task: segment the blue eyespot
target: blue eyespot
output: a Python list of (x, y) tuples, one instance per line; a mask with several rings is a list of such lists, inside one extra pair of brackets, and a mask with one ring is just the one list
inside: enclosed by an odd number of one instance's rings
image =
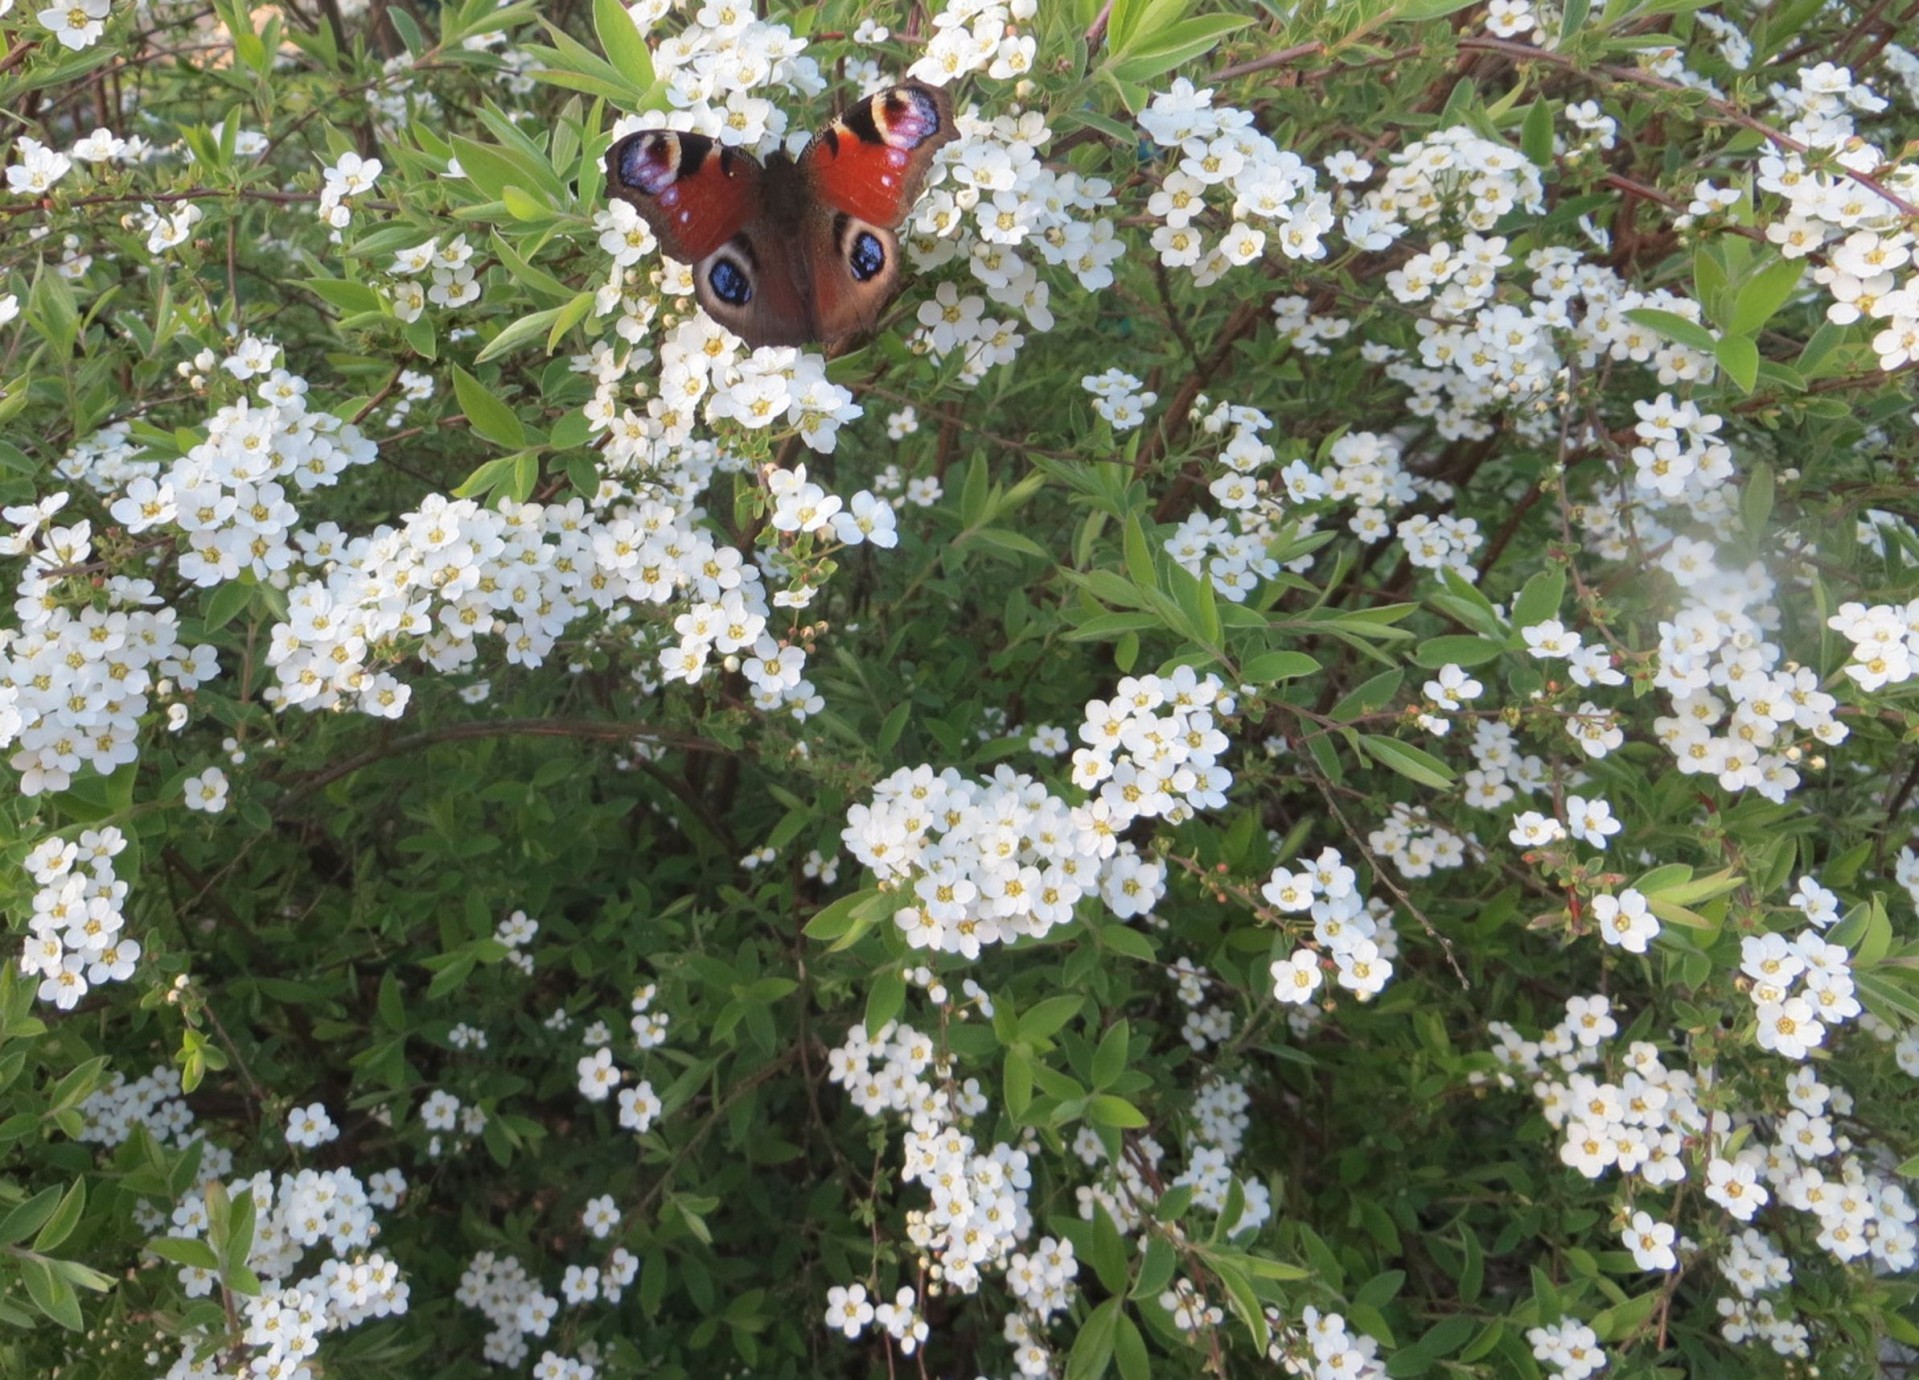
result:
[(880, 273), (886, 265), (886, 254), (883, 246), (876, 236), (869, 232), (862, 231), (854, 239), (848, 254), (848, 260), (851, 271), (857, 281), (866, 282)]
[(752, 296), (751, 284), (745, 272), (730, 259), (719, 259), (709, 271), (708, 281), (715, 295), (722, 301), (734, 307), (741, 307), (747, 304)]

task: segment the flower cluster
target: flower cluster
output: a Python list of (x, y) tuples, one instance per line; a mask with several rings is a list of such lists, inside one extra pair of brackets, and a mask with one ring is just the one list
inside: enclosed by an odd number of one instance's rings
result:
[[(1882, 369), (1894, 370), (1919, 357), (1919, 275), (1913, 269), (1910, 207), (1919, 200), (1919, 164), (1894, 159), (1856, 130), (1855, 115), (1885, 109), (1885, 100), (1845, 67), (1823, 62), (1797, 70), (1797, 90), (1775, 83), (1771, 94), (1793, 117), (1787, 132), (1804, 149), (1777, 149), (1759, 158), (1755, 186), (1785, 199), (1786, 213), (1765, 223), (1765, 237), (1790, 259), (1828, 248), (1827, 261), (1813, 275), (1829, 292), (1828, 320), (1843, 324), (1869, 317), (1876, 327), (1870, 342)], [(1884, 169), (1883, 181), (1871, 176)]]
[[(82, 520), (63, 528), (49, 522), (68, 502), (64, 491), (34, 505), (5, 509), (5, 519), (15, 527), (0, 550), (29, 557), (16, 583), (14, 605), (20, 629), (0, 635), (0, 746), (18, 745), (10, 760), (26, 796), (67, 789), (86, 766), (105, 776), (138, 759), (138, 730), (153, 696), (190, 692), (217, 672), (212, 646), (182, 644), (176, 611), (163, 605), (149, 581), (113, 574), (95, 582), (85, 576), (95, 549), (91, 522)], [(185, 722), (184, 704), (169, 707), (176, 727)]]
[(1297, 1323), (1285, 1323), (1276, 1309), (1268, 1308), (1265, 1313), (1273, 1334), (1267, 1357), (1281, 1365), (1287, 1374), (1308, 1377), (1312, 1380), (1382, 1380), (1387, 1373), (1384, 1362), (1378, 1357), (1378, 1341), (1365, 1333), (1354, 1333), (1344, 1315), (1308, 1306), (1301, 1310)]
[[(1529, 1076), (1548, 1122), (1562, 1130), (1561, 1161), (1593, 1179), (1612, 1167), (1654, 1189), (1704, 1174), (1703, 1196), (1737, 1223), (1751, 1222), (1762, 1207), (1773, 1201), (1813, 1218), (1812, 1242), (1839, 1263), (1868, 1259), (1878, 1271), (1906, 1271), (1919, 1264), (1919, 1208), (1885, 1167), (1892, 1161), (1876, 1147), (1856, 1147), (1838, 1125), (1853, 1103), (1847, 1091), (1823, 1083), (1810, 1064), (1798, 1064), (1786, 1080), (1784, 1109), (1704, 1113), (1699, 1100), (1709, 1080), (1667, 1066), (1651, 1043), (1633, 1040), (1622, 1055), (1623, 1075), (1603, 1082), (1582, 1069), (1609, 1056), (1605, 1042), (1617, 1033), (1617, 1022), (1605, 997), (1569, 999), (1565, 1021), (1535, 1041), (1499, 1022), (1492, 1026), (1502, 1083)], [(1763, 1233), (1749, 1227), (1731, 1237), (1717, 1267), (1738, 1296), (1717, 1302), (1729, 1342), (1760, 1338), (1784, 1356), (1808, 1355), (1808, 1329), (1763, 1295), (1792, 1283), (1792, 1261)], [(1795, 961), (1804, 963), (1801, 940), (1819, 948), (1820, 971), (1844, 973), (1844, 961), (1810, 931), (1788, 946), (1779, 935), (1748, 936), (1746, 972), (1774, 1008)], [(1671, 1270), (1690, 1246), (1669, 1223), (1642, 1209), (1621, 1218), (1624, 1240), (1642, 1269)], [(1800, 1020), (1791, 1035), (1816, 1043)], [(1705, 1147), (1695, 1160), (1688, 1157), (1689, 1146)]]
[[(259, 1293), (241, 1300), (243, 1358), (254, 1374), (292, 1373), (316, 1354), (326, 1333), (344, 1331), (372, 1319), (406, 1313), (410, 1292), (396, 1265), (382, 1253), (368, 1249), (378, 1230), (373, 1208), (394, 1206), (405, 1185), (396, 1175), (386, 1176), (378, 1188), (365, 1184), (348, 1168), (327, 1171), (305, 1170), (277, 1176), (263, 1172), (227, 1185), (228, 1196), (249, 1195), (256, 1215), (254, 1233), (245, 1264), (263, 1281)], [(163, 1380), (214, 1380), (233, 1373), (234, 1357), (224, 1337), (197, 1331), (184, 1337), (180, 1356), (164, 1373)], [(205, 1196), (198, 1190), (187, 1193), (172, 1212), (170, 1231), (173, 1237), (196, 1241), (205, 1235), (211, 1220)], [(202, 1263), (178, 1267), (187, 1297), (206, 1297), (219, 1281), (215, 1271)], [(331, 1257), (309, 1263), (309, 1253), (323, 1248)], [(310, 1272), (295, 1277), (304, 1263)]]
[(1844, 672), (1860, 689), (1869, 692), (1904, 683), (1919, 672), (1919, 600), (1902, 606), (1872, 605), (1849, 601), (1827, 620), (1827, 626), (1845, 637), (1853, 645)]
[(1019, 32), (1016, 25), (1031, 21), (1038, 12), (1039, 0), (972, 0), (968, 3), (945, 5), (933, 18), (934, 33), (922, 57), (910, 70), (910, 75), (941, 86), (967, 74), (981, 71), (994, 80), (1008, 80), (1030, 71), (1036, 50), (1036, 38)]
[[(829, 1053), (828, 1074), (869, 1117), (900, 1116), (911, 1122), (902, 1134), (900, 1178), (928, 1190), (928, 1204), (907, 1212), (906, 1232), (930, 1291), (974, 1294), (987, 1271), (1004, 1272), (1021, 1309), (1008, 1315), (1006, 1328), (1023, 1375), (1048, 1375), (1051, 1355), (1038, 1338), (1038, 1329), (1071, 1305), (1077, 1268), (1070, 1247), (1044, 1237), (1030, 1253), (1015, 1249), (1031, 1236), (1029, 1149), (1001, 1143), (982, 1148), (970, 1129), (990, 1106), (973, 1079), (957, 1083), (928, 1037), (898, 1022), (889, 1022), (869, 1038), (863, 1025), (852, 1026), (844, 1042)], [(903, 1353), (913, 1352), (927, 1336), (926, 1325), (911, 1290), (903, 1290), (892, 1305), (871, 1306), (862, 1284), (830, 1290), (827, 1324), (852, 1339), (876, 1319), (895, 1338)]]
[[(1318, 187), (1318, 172), (1290, 151), (1283, 151), (1254, 126), (1251, 111), (1212, 105), (1213, 89), (1198, 89), (1181, 77), (1139, 114), (1138, 122), (1155, 144), (1179, 150), (1178, 164), (1165, 175), (1147, 211), (1162, 222), (1150, 239), (1164, 267), (1187, 269), (1201, 286), (1214, 282), (1230, 269), (1262, 258), (1270, 235), (1287, 258), (1320, 259), (1328, 252), (1323, 238), (1337, 220), (1332, 196)], [(1230, 203), (1231, 224), (1218, 240), (1208, 244), (1209, 235), (1196, 221), (1208, 210), (1207, 195)]]
[(363, 158), (358, 152), (349, 151), (341, 154), (335, 163), (325, 168), (317, 208), (320, 219), (331, 228), (334, 239), (350, 223), (351, 199), (371, 191), (384, 168), (380, 160)]
[(912, 945), (977, 958), (983, 946), (1044, 934), (1070, 919), (1081, 897), (1097, 891), (1122, 919), (1149, 911), (1163, 890), (1163, 868), (1143, 860), (1131, 844), (1119, 841), (1108, 811), (1094, 804), (1072, 808), (1038, 782), (1002, 766), (988, 783), (968, 781), (951, 768), (939, 774), (926, 765), (898, 770), (874, 787), (871, 804), (851, 805), (841, 837), (854, 857), (884, 884), (911, 890), (912, 902), (896, 911), (895, 921)]
[[(394, 254), (387, 292), (396, 317), (406, 324), (420, 319), (429, 303), (442, 308), (456, 308), (477, 301), (482, 293), (477, 280), (473, 249), (464, 235), (457, 235), (443, 244), (436, 237)], [(428, 275), (425, 283), (420, 280), (421, 274)]]
[(1557, 1323), (1528, 1329), (1526, 1336), (1535, 1359), (1553, 1368), (1559, 1380), (1585, 1380), (1607, 1366), (1609, 1358), (1599, 1343), (1594, 1329), (1576, 1319), (1566, 1318)]
[(1115, 432), (1135, 429), (1145, 423), (1147, 410), (1157, 401), (1157, 394), (1146, 390), (1141, 380), (1116, 367), (1097, 375), (1087, 375), (1082, 380), (1082, 386), (1094, 396), (1094, 411), (1111, 425)]
[[(492, 1326), (483, 1343), (484, 1359), (501, 1368), (518, 1368), (531, 1354), (530, 1338), (546, 1338), (564, 1307), (581, 1307), (594, 1302), (617, 1305), (638, 1276), (642, 1260), (623, 1246), (615, 1246), (598, 1265), (569, 1264), (564, 1273), (560, 1299), (544, 1292), (516, 1257), (481, 1250), (471, 1258), (454, 1294), (456, 1302), (480, 1312)], [(598, 1373), (590, 1343), (585, 1355), (569, 1358), (547, 1349), (533, 1368), (534, 1380), (591, 1380)], [(597, 1239), (617, 1225), (618, 1210), (598, 1200), (589, 1209), (585, 1224)]]
[[(1314, 939), (1331, 958), (1338, 983), (1364, 1001), (1381, 992), (1392, 974), (1397, 942), (1387, 907), (1376, 901), (1370, 904), (1359, 890), (1356, 874), (1336, 848), (1327, 847), (1308, 864), (1296, 870), (1278, 865), (1261, 888), (1261, 895), (1282, 914), (1310, 913)], [(1269, 964), (1276, 999), (1300, 1006), (1312, 1001), (1322, 981), (1322, 952), (1310, 946), (1298, 946), (1287, 958), (1275, 959)]]
[[(1780, 933), (1745, 936), (1741, 942), (1741, 971), (1753, 980), (1748, 990), (1758, 1021), (1756, 1039), (1760, 1047), (1789, 1059), (1802, 1060), (1825, 1039), (1827, 1024), (1840, 1024), (1861, 1014), (1850, 966), (1850, 953), (1842, 946), (1828, 942), (1811, 929), (1791, 939)], [(1803, 990), (1795, 994), (1795, 984), (1803, 984)]]
[(47, 837), (28, 854), (24, 866), (35, 885), (28, 939), (19, 964), (24, 975), (41, 977), (37, 997), (70, 1011), (93, 986), (130, 977), (143, 950), (138, 941), (122, 933), (125, 920), (122, 909), (128, 886), (115, 875), (113, 860), (126, 847), (126, 839), (118, 827), (107, 826), (98, 830), (84, 830), (76, 841)]

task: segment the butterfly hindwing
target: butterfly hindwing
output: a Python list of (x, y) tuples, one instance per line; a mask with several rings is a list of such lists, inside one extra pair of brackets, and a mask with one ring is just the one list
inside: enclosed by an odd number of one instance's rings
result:
[(830, 343), (874, 330), (881, 313), (900, 289), (899, 243), (892, 231), (821, 203), (810, 217), (802, 245), (819, 339)]

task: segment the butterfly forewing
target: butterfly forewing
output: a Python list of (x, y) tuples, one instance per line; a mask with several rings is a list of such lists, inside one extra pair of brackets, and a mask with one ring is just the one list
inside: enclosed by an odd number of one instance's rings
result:
[(663, 130), (645, 130), (627, 136), (613, 144), (607, 158), (609, 193), (632, 204), (656, 235), (667, 255), (689, 263), (704, 259), (736, 235), (757, 214), (762, 170), (755, 159), (703, 135)]
[(894, 229), (903, 221), (917, 197), (938, 149), (956, 137), (950, 97), (943, 91), (916, 81), (881, 91), (855, 104), (809, 144), (800, 161), (818, 196), (840, 210), (887, 229)]

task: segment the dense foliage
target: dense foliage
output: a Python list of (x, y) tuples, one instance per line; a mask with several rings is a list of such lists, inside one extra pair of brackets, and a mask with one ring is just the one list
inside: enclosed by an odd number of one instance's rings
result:
[[(1919, 359), (1919, 6), (1900, 0), (1338, 0), (1028, 0), (346, 5), (0, 0), (0, 561), (16, 592), (0, 646), (8, 951), (0, 998), (0, 1375), (110, 1377), (1126, 1376), (1898, 1374), (1919, 1359), (1919, 1174), (1918, 512), (1912, 383)], [(692, 275), (604, 185), (614, 135), (666, 123), (765, 155), (907, 73), (952, 91), (960, 122), (906, 228), (910, 283), (873, 338), (845, 352), (744, 348), (694, 306)]]

